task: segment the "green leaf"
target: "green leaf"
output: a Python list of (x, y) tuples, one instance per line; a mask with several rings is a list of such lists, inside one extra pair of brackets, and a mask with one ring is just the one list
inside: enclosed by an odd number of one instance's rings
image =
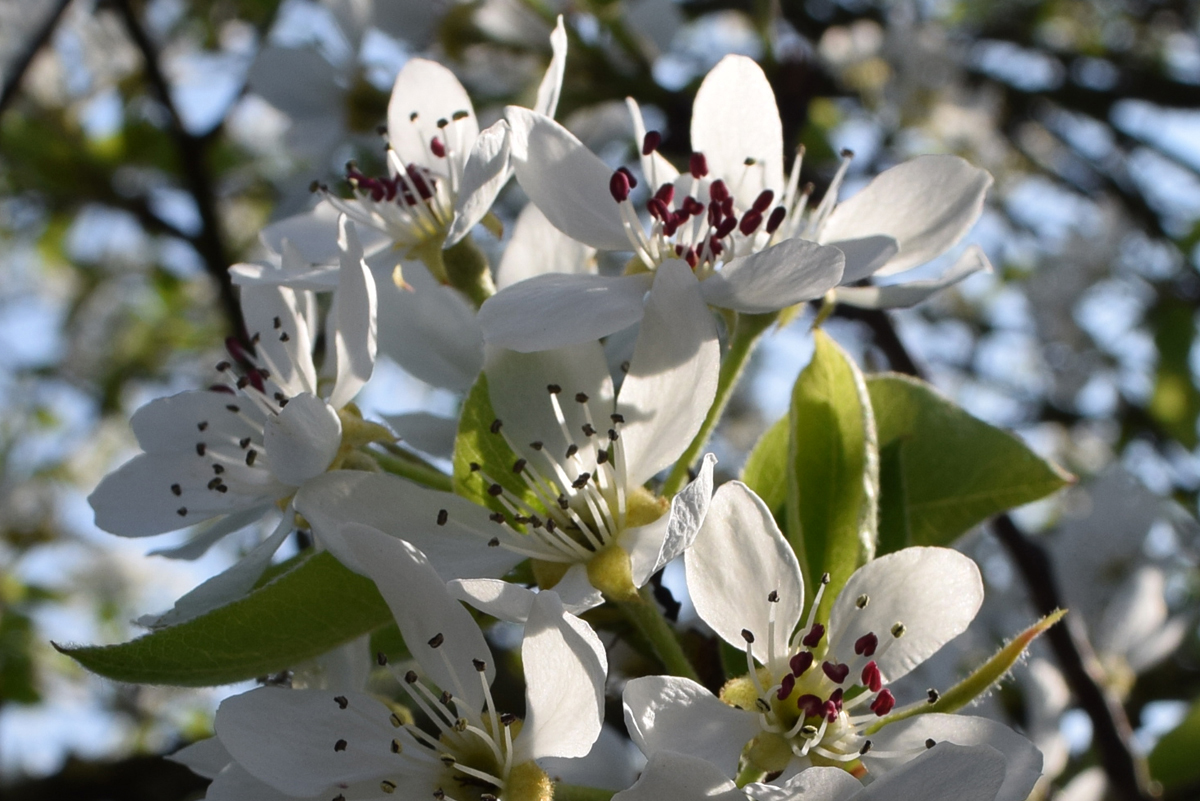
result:
[(748, 456), (742, 472), (742, 481), (758, 495), (773, 512), (777, 520), (784, 520), (787, 495), (787, 478), (789, 419), (785, 414), (762, 435)]
[(922, 381), (906, 376), (889, 374), (869, 377), (867, 384), (876, 420), (881, 458), (880, 553), (887, 553), (912, 545), (945, 545), (976, 524), (997, 513), (1042, 498), (1070, 482), (1073, 478), (1056, 466), (1040, 458), (1014, 436), (973, 417)]
[(829, 573), (831, 581), (825, 591), (818, 617), (827, 616), (829, 607), (852, 572), (874, 556), (878, 456), (873, 419), (862, 375), (850, 357), (820, 329), (814, 331), (815, 355), (794, 386), (789, 414), (790, 436), (787, 467), (786, 534), (807, 573), (810, 587), (815, 589), (822, 573)]
[(124, 682), (181, 686), (215, 686), (250, 679), (294, 666), (391, 622), (393, 616), (371, 580), (347, 570), (326, 551), (300, 560), (296, 566), (234, 602), (190, 621), (156, 631), (126, 643), (111, 646), (55, 647), (88, 669), (108, 678)]
[(1200, 698), (1194, 700), (1184, 720), (1174, 729), (1163, 736), (1150, 753), (1148, 761), (1151, 776), (1169, 790), (1190, 785), (1200, 781), (1200, 761), (1196, 758), (1200, 750)]
[[(488, 494), (487, 489), (494, 482), (500, 484), (509, 496), (514, 496), (536, 507), (540, 505), (523, 479), (511, 470), (518, 457), (508, 445), (503, 435), (491, 432), (492, 427), (497, 418), (490, 402), (486, 375), (481, 373), (467, 396), (461, 412), (453, 459), (453, 482), (455, 492), (468, 499), (499, 512), (508, 511), (496, 498)], [(480, 470), (472, 470), (471, 464), (480, 465)]]

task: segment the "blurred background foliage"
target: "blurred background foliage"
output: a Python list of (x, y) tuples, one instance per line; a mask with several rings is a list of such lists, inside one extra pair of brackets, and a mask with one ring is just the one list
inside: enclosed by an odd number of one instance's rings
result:
[[(10, 798), (178, 798), (204, 783), (161, 762), (140, 761), (205, 732), (217, 694), (115, 686), (84, 675), (48, 641), (117, 642), (135, 634), (127, 620), (161, 607), (222, 565), (220, 552), (193, 565), (144, 558), (146, 546), (95, 531), (84, 499), (102, 475), (133, 452), (128, 415), (150, 397), (194, 386), (239, 322), (226, 267), (253, 254), (263, 224), (308, 207), (312, 180), (337, 185), (345, 160), (376, 161), (390, 83), (406, 58), (418, 54), (442, 60), (460, 75), (486, 124), (509, 102), (529, 103), (549, 54), (547, 36), (556, 14), (564, 13), (571, 45), (558, 118), (614, 164), (634, 156), (623, 98), (638, 97), (670, 158), (686, 159), (692, 96), (704, 73), (730, 51), (757, 58), (775, 87), (788, 145), (805, 147), (802, 177), (823, 193), (844, 149), (855, 150), (847, 190), (901, 159), (924, 152), (957, 152), (996, 176), (987, 211), (973, 234), (998, 267), (915, 309), (890, 315), (844, 311), (829, 327), (869, 368), (919, 371), (975, 415), (1011, 429), (1082, 478), (1079, 487), (1014, 516), (1049, 545), (1068, 605), (1079, 609), (1110, 683), (1127, 703), (1138, 749), (1169, 796), (1188, 798), (1200, 781), (1198, 712), (1188, 707), (1200, 692), (1195, 525), (1200, 479), (1200, 347), (1200, 3), (1163, 0), (1002, 0), (998, 2), (827, 0), (8, 0), (0, 5), (0, 730), (0, 781)], [(1074, 800), (1103, 797), (1087, 721), (1043, 653), (989, 702), (1052, 753), (1044, 793)], [(764, 347), (717, 440), (726, 477), (733, 476), (756, 436), (785, 409), (788, 388), (811, 351), (805, 317)], [(1000, 623), (978, 637), (984, 651), (1027, 606), (1026, 593), (995, 540), (981, 531), (962, 544), (982, 563)], [(456, 403), (393, 368), (395, 393), (374, 402), (385, 411)], [(499, 212), (510, 223), (523, 200), (511, 185)]]

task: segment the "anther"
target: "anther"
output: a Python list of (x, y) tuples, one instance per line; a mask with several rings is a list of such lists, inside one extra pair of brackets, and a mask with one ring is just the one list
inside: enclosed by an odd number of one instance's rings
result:
[(869, 707), (877, 716), (882, 717), (890, 713), (895, 704), (895, 699), (890, 690), (883, 689), (872, 702)]
[(825, 626), (819, 623), (814, 623), (810, 631), (802, 640), (802, 644), (809, 648), (815, 648), (821, 640), (825, 632)]
[(182, 517), (186, 517), (188, 511), (186, 507), (181, 507), (176, 510), (177, 514)]
[(440, 788), (436, 788), (432, 794), (435, 801), (444, 801), (445, 797), (445, 792)]
[(771, 213), (767, 221), (765, 229), (768, 234), (773, 234), (780, 226), (786, 217), (787, 212), (785, 206), (777, 206)]
[(876, 662), (870, 661), (863, 669), (861, 675), (861, 684), (873, 692), (879, 692), (882, 688), (882, 674)]
[(642, 155), (647, 156), (656, 151), (660, 145), (662, 140), (662, 135), (657, 131), (647, 131), (644, 137), (642, 145)]
[(573, 443), (567, 447), (565, 454), (565, 458), (569, 459), (573, 457), (579, 451), (578, 446)]
[(771, 204), (774, 198), (774, 192), (770, 189), (764, 189), (752, 204), (752, 209), (760, 214), (764, 213)]
[(623, 415), (618, 413), (614, 413), (610, 415), (610, 420), (615, 424), (622, 424), (626, 421)]
[(403, 726), (403, 722), (401, 718), (396, 713), (392, 713), (389, 719), (394, 728), (400, 728)]
[(431, 151), (435, 157), (444, 158), (446, 154), (446, 150), (444, 145), (439, 138), (435, 137), (431, 139), (430, 146)]
[(800, 730), (801, 736), (807, 739), (811, 739), (817, 735), (818, 731), (817, 727), (810, 724), (805, 724)]
[(256, 449), (249, 449), (246, 455), (245, 462), (248, 467), (252, 467), (256, 461), (257, 453)]
[(826, 572), (821, 575), (820, 582), (823, 585), (828, 585), (831, 581), (831, 577), (830, 573)]
[(346, 750), (347, 746), (347, 741), (344, 739), (340, 739), (335, 742), (334, 748), (335, 752), (342, 752)]
[(769, 703), (765, 700), (761, 698), (755, 698), (755, 705), (758, 710), (764, 714), (770, 712), (770, 707)]
[(245, 437), (239, 440), (239, 447), (242, 449), (246, 449), (250, 445), (251, 441), (251, 437)]
[(474, 462), (469, 462), (469, 469), (472, 473), (481, 471), (481, 467), (478, 463)]
[(562, 392), (561, 386), (556, 384), (547, 384), (547, 391), (551, 394), (558, 394)]
[(391, 749), (392, 753), (396, 754), (400, 754), (403, 750), (402, 743), (397, 739), (393, 739), (391, 742)]
[(906, 632), (906, 628), (903, 623), (897, 622), (891, 629), (891, 633), (893, 637), (898, 639), (903, 636)]
[(216, 370), (222, 372), (228, 370), (233, 365), (228, 361), (220, 361), (216, 366)]
[(821, 667), (826, 676), (836, 683), (840, 684), (846, 679), (849, 673), (849, 665), (845, 664), (835, 664), (828, 661), (824, 661)]
[(789, 661), (792, 675), (798, 678), (810, 668), (814, 661), (814, 657), (812, 653), (808, 651), (801, 651), (793, 656)]
[(489, 429), (491, 434), (497, 434), (500, 432), (502, 425), (502, 421), (497, 418), (491, 424)]
[(482, 660), (477, 659), (473, 659), (472, 662), (473, 665), (478, 672), (484, 672), (486, 669), (486, 663)]
[(439, 698), (440, 703), (444, 706), (449, 706), (453, 699), (452, 694), (448, 690), (444, 690)]
[(925, 747), (928, 749), (932, 749), (936, 745), (936, 741), (932, 738), (928, 738), (925, 742)]
[(488, 487), (487, 491), (488, 495), (493, 497), (497, 497), (503, 493), (503, 489), (501, 485), (493, 483)]
[(780, 683), (779, 689), (777, 692), (777, 699), (781, 701), (785, 700), (791, 693), (794, 689), (795, 685), (795, 677), (790, 673), (784, 675)]
[(465, 119), (471, 115), (469, 111), (460, 109), (456, 111), (451, 115), (451, 119), (456, 122)]
[(512, 470), (513, 473), (518, 474), (522, 473), (527, 465), (527, 459), (521, 458), (516, 461), (513, 465)]
[(870, 657), (874, 654), (878, 645), (878, 639), (874, 633), (867, 633), (856, 640), (854, 646), (854, 650), (856, 654)]
[(499, 547), (500, 541), (498, 537), (494, 537), (486, 544), (490, 547)]
[(212, 466), (214, 474), (220, 475), (225, 472), (225, 468), (223, 465), (214, 463)]
[(507, 712), (500, 714), (500, 721), (502, 725), (507, 726), (511, 725), (516, 722), (517, 716), (512, 713)]
[(395, 792), (397, 785), (389, 780), (383, 780), (380, 784), (380, 790), (386, 794), (391, 794)]
[(418, 681), (418, 677), (415, 671), (411, 670), (406, 672), (404, 679), (406, 683), (410, 684), (414, 684)]
[(202, 421), (197, 424), (198, 430), (202, 432), (206, 430), (208, 426), (208, 421)]
[(235, 404), (227, 404), (225, 408), (229, 411), (235, 414), (240, 412), (240, 407)]
[(939, 691), (933, 688), (929, 688), (927, 692), (927, 699), (929, 704), (933, 704), (937, 703), (940, 698), (940, 694)]
[(202, 442), (196, 444), (195, 448), (197, 455), (203, 457), (206, 452), (206, 444)]
[(431, 637), (428, 643), (429, 647), (436, 649), (440, 647), (444, 642), (444, 634), (440, 632)]
[(824, 702), (817, 696), (812, 694), (807, 694), (800, 696), (797, 700), (797, 709), (802, 712), (805, 718), (818, 716), (822, 714), (823, 706)]
[(708, 167), (706, 158), (703, 153), (696, 152), (691, 154), (689, 161), (689, 171), (694, 178), (703, 178), (707, 176), (708, 172)]
[(772, 590), (768, 595), (768, 601), (771, 603), (778, 603), (780, 599), (779, 595), (777, 590)]
[(858, 597), (855, 602), (858, 609), (865, 609), (868, 605), (870, 600), (868, 595), (864, 594)]
[(570, 507), (569, 499), (564, 495), (559, 495), (556, 501), (561, 510), (567, 511)]
[(755, 637), (751, 631), (747, 629), (742, 629), (741, 634), (742, 638), (746, 641), (747, 644), (751, 644), (755, 641)]
[(615, 201), (619, 203), (626, 201), (628, 199), (630, 191), (630, 184), (626, 175), (619, 171), (615, 171), (610, 178), (610, 193)]
[(535, 441), (530, 443), (530, 447), (536, 451), (541, 451), (545, 444), (541, 441)]
[(334, 696), (334, 700), (340, 709), (345, 710), (348, 706), (348, 699), (344, 696)]
[(182, 492), (181, 484), (176, 483), (171, 485), (171, 490), (173, 494), (177, 496), (181, 496)]
[(586, 486), (591, 477), (591, 473), (585, 472), (579, 475), (572, 483), (572, 487), (575, 489), (582, 489)]
[(859, 754), (860, 756), (865, 755), (871, 750), (872, 746), (872, 741), (868, 739), (864, 741), (864, 742), (860, 749)]
[(498, 524), (504, 524), (506, 521), (504, 514), (499, 512), (496, 512), (489, 515), (489, 520)]
[(376, 655), (376, 661), (379, 666), (386, 666), (388, 662), (388, 658), (386, 654), (382, 651), (378, 651)]
[(437, 515), (436, 521), (438, 526), (443, 526), (447, 523), (448, 519), (448, 511), (444, 509), (440, 509)]

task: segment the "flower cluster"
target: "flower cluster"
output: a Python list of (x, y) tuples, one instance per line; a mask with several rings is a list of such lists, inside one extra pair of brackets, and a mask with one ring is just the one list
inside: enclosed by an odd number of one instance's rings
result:
[[(894, 547), (877, 557), (878, 447), (861, 374), (848, 358), (840, 364), (863, 411), (849, 531), (796, 524), (800, 505), (835, 502), (791, 490), (803, 442), (788, 440), (773, 482), (755, 488), (788, 496), (781, 506), (738, 480), (720, 483), (706, 446), (758, 337), (799, 304), (911, 305), (988, 265), (980, 250), (970, 248), (937, 280), (875, 285), (870, 281), (927, 263), (956, 246), (980, 214), (991, 176), (954, 156), (924, 156), (891, 168), (846, 200), (838, 196), (851, 159), (847, 153), (819, 203), (813, 185), (801, 185), (802, 152), (788, 168), (773, 90), (753, 60), (730, 55), (709, 72), (696, 97), (685, 169), (676, 169), (630, 99), (633, 164), (612, 169), (555, 119), (568, 43), (560, 21), (534, 108), (511, 107), (482, 132), (470, 99), (448, 68), (416, 57), (399, 73), (388, 109), (384, 175), (372, 177), (351, 163), (343, 187), (319, 187), (317, 208), (264, 230), (264, 260), (236, 266), (246, 336), (230, 340), (211, 387), (151, 402), (132, 418), (141, 453), (104, 480), (90, 498), (99, 526), (121, 536), (148, 536), (207, 522), (172, 557), (195, 558), (223, 536), (253, 526), (267, 534), (242, 560), (148, 623), (165, 630), (274, 591), (263, 577), (281, 543), (294, 531), (305, 531), (303, 561), (333, 555), (348, 596), (384, 599), (402, 643), (372, 654), (357, 638), (369, 631), (323, 622), (318, 644), (374, 662), (374, 674), (274, 681), (221, 703), (213, 737), (174, 756), (212, 780), (209, 800), (414, 798), (549, 801), (581, 766), (626, 776), (624, 735), (605, 723), (606, 699), (621, 699), (626, 733), (647, 761), (639, 779), (609, 788), (621, 799), (1024, 799), (1040, 774), (1041, 754), (1020, 735), (986, 718), (952, 714), (1002, 675), (1020, 653), (1003, 652), (958, 686), (907, 699), (893, 684), (967, 628), (984, 600), (980, 573), (971, 559), (947, 547)], [(378, 350), (464, 394), (453, 451), (407, 446), (385, 423), (368, 421), (352, 401), (371, 376)], [(698, 619), (691, 634), (726, 656), (697, 670), (701, 651), (683, 643), (652, 579), (678, 558)], [(492, 203), (513, 175), (529, 199), (494, 274), (472, 238), (490, 226)], [(516, 641), (525, 700), (510, 707), (514, 669), (499, 646)], [(621, 275), (599, 269), (598, 250), (632, 254)], [(349, 609), (336, 593), (297, 615)]]

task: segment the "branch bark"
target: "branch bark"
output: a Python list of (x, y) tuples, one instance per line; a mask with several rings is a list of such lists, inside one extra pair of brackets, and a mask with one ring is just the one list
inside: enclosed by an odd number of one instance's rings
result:
[[(1051, 628), (1046, 635), (1067, 683), (1093, 724), (1093, 737), (1110, 784), (1117, 796), (1126, 801), (1150, 801), (1149, 778), (1144, 762), (1131, 749), (1132, 728), (1121, 702), (1107, 686), (1105, 675), (1078, 616), (1068, 615), (1062, 623)], [(1042, 545), (1022, 532), (1007, 514), (1001, 514), (992, 520), (992, 528), (1024, 579), (1038, 613), (1044, 615), (1069, 606), (1058, 586), (1048, 554)], [(897, 371), (918, 377), (923, 373), (899, 337), (887, 312), (839, 306), (835, 313), (844, 318), (860, 320), (870, 328), (877, 344)]]
[(207, 140), (188, 131), (184, 124), (172, 97), (170, 87), (161, 68), (158, 50), (139, 20), (129, 0), (116, 0), (113, 6), (122, 19), (131, 39), (143, 57), (145, 76), (155, 96), (168, 114), (170, 133), (176, 145), (183, 181), (196, 206), (201, 222), (201, 229), (195, 237), (189, 239), (200, 255), (210, 276), (218, 285), (222, 305), (235, 335), (245, 340), (245, 326), (228, 271), (229, 261), (220, 228), (215, 194), (208, 168)]

